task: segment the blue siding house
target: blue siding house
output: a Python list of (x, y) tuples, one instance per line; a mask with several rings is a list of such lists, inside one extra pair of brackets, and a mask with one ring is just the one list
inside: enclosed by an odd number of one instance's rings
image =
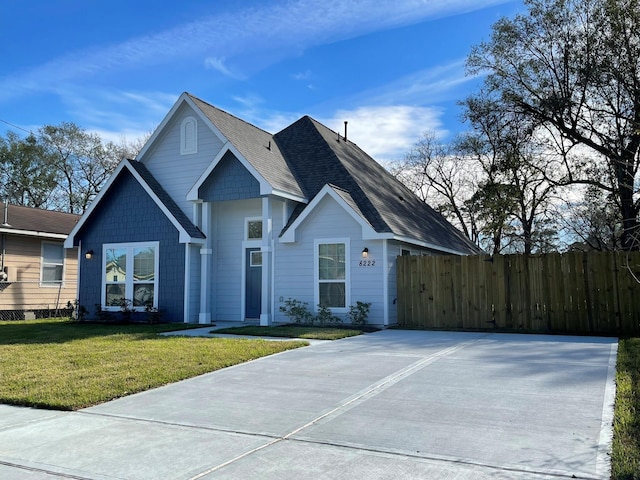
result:
[(278, 309), (290, 298), (306, 302), (312, 310), (327, 305), (335, 316), (344, 316), (357, 301), (370, 302), (369, 324), (386, 325), (396, 324), (395, 259), (401, 254), (478, 254), (478, 248), (434, 210), (421, 201), (354, 143), (307, 116), (273, 135), (184, 92), (176, 102), (135, 160), (123, 160), (66, 240), (66, 248), (80, 248), (79, 301), (89, 312), (120, 311), (124, 302), (132, 311), (159, 310), (166, 321), (208, 324), (220, 320), (258, 321), (263, 325), (289, 321)]

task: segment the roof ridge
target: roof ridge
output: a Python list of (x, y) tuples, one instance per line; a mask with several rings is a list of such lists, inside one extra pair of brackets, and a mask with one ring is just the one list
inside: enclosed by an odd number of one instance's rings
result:
[(274, 134), (241, 118), (225, 110), (213, 105), (210, 103), (188, 92), (184, 92), (193, 100), (198, 101), (206, 105), (211, 108), (220, 112), (241, 122), (273, 137)]
[[(72, 216), (79, 217), (82, 215), (73, 213), (56, 210), (51, 210), (39, 207), (32, 207), (24, 205), (15, 204), (8, 202), (6, 204), (9, 208), (13, 209), (17, 208), (22, 209), (26, 209), (30, 211), (34, 211), (34, 210), (45, 213), (50, 213), (67, 215)], [(0, 208), (4, 208), (5, 202), (0, 201)]]

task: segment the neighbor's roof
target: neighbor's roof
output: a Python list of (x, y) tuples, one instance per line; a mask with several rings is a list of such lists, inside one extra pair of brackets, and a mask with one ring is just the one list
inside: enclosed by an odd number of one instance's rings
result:
[(80, 215), (8, 204), (6, 222), (5, 224), (5, 204), (0, 201), (0, 233), (4, 233), (29, 236), (34, 236), (61, 239), (65, 239), (79, 220)]

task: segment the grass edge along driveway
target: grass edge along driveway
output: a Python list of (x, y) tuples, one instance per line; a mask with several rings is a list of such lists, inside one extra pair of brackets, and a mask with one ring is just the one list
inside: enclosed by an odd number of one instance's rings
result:
[(0, 403), (63, 410), (75, 410), (189, 378), (254, 359), (307, 345), (305, 341), (289, 341), (275, 342), (258, 339), (203, 338), (162, 336), (157, 333), (185, 328), (183, 324), (140, 325), (136, 324), (119, 325), (78, 323), (60, 319), (29, 321), (0, 321)]

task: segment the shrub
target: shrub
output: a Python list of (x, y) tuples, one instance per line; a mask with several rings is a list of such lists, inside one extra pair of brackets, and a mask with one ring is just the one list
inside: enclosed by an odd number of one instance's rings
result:
[(315, 319), (321, 327), (342, 323), (340, 319), (332, 314), (330, 308), (326, 306), (319, 304), (318, 307), (318, 313), (315, 318)]
[(371, 303), (358, 301), (355, 306), (351, 305), (349, 308), (349, 311), (346, 316), (347, 320), (353, 325), (358, 326), (362, 326), (366, 325)]
[(293, 323), (302, 324), (313, 324), (313, 317), (307, 306), (308, 304), (299, 300), (288, 298), (278, 309), (286, 315)]

